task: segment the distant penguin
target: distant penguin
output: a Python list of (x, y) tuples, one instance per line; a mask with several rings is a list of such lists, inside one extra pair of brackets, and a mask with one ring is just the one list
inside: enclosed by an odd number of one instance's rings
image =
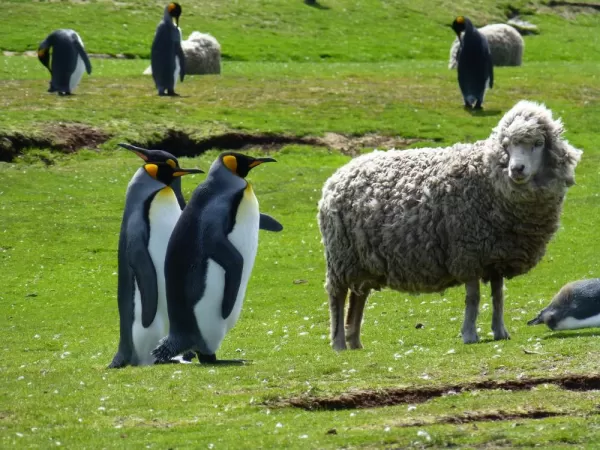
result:
[(59, 95), (71, 95), (73, 90), (77, 87), (85, 71), (91, 75), (92, 67), (80, 36), (74, 30), (68, 29), (60, 29), (51, 33), (40, 45), (38, 49), (38, 57), (41, 62), (51, 73), (51, 80), (48, 92), (58, 92)]
[[(128, 365), (149, 365), (155, 362), (150, 351), (157, 346), (160, 339), (167, 335), (169, 327), (166, 299), (164, 271), (164, 264), (167, 245), (174, 227), (181, 214), (181, 203), (183, 199), (179, 183), (173, 188), (175, 181), (181, 176), (194, 173), (203, 173), (198, 169), (182, 169), (174, 156), (162, 150), (147, 150), (127, 144), (118, 144), (122, 147), (134, 152), (144, 160), (145, 164), (135, 174), (128, 185), (119, 242), (118, 259), (118, 303), (120, 318), (120, 339), (118, 351), (108, 368), (119, 368)], [(175, 191), (179, 191), (180, 200)]]
[(544, 323), (552, 330), (562, 330), (592, 327), (600, 327), (600, 278), (581, 280), (569, 283), (562, 287), (552, 300), (549, 306), (543, 309), (536, 318), (529, 321), (527, 325), (535, 325)]
[(170, 329), (169, 334), (152, 353), (159, 362), (166, 362), (175, 356), (188, 350), (195, 350), (201, 363), (232, 362), (228, 361), (217, 361), (215, 354), (226, 334), (238, 320), (257, 251), (259, 229), (271, 231), (282, 231), (282, 225), (270, 216), (259, 213), (259, 206), (251, 185), (245, 178), (251, 169), (265, 162), (275, 162), (273, 158), (255, 158), (238, 153), (227, 152), (220, 155), (212, 165), (205, 181), (196, 188), (173, 232), (167, 251), (165, 271)]
[(185, 74), (185, 58), (181, 43), (181, 32), (179, 28), (179, 18), (182, 12), (181, 6), (178, 3), (172, 2), (165, 7), (163, 19), (157, 27), (151, 49), (151, 61), (152, 75), (159, 95), (177, 96), (175, 88), (178, 77), (183, 82)]
[[(458, 78), (459, 86), (463, 96), (465, 107), (470, 108), (481, 109), (485, 94), (487, 88), (492, 88), (494, 79), (493, 72), (493, 63), (488, 43), (486, 37), (477, 30), (468, 18), (459, 15), (453, 22), (451, 26), (457, 35), (460, 41), (459, 54), (457, 59), (458, 69)], [(464, 33), (461, 39), (461, 32), (465, 32)]]

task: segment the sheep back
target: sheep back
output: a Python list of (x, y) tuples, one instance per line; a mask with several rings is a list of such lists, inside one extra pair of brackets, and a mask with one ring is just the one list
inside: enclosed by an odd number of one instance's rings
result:
[[(510, 25), (502, 24), (490, 24), (478, 29), (487, 39), (491, 54), (494, 66), (520, 66), (522, 63), (522, 58), (524, 47), (524, 40), (516, 29)], [(460, 43), (456, 37), (450, 49), (449, 65), (448, 68), (453, 69), (457, 67), (457, 62)]]

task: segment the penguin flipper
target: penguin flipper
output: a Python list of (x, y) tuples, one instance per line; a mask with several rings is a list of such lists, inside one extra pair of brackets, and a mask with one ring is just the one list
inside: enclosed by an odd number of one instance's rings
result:
[(142, 326), (149, 327), (153, 322), (157, 312), (158, 302), (157, 277), (155, 268), (150, 255), (146, 244), (140, 239), (131, 244), (129, 250), (131, 257), (129, 263), (134, 273), (135, 277), (140, 293), (142, 308)]
[(261, 213), (260, 216), (259, 228), (267, 231), (278, 232), (283, 230), (283, 225), (276, 220), (272, 217), (266, 214)]
[(180, 41), (176, 47), (176, 55), (179, 59), (180, 71), (180, 81), (182, 82), (184, 81), (185, 73), (185, 56), (181, 45)]
[(86, 52), (79, 41), (76, 36), (73, 36), (73, 43), (76, 49), (78, 54), (82, 59), (84, 63), (88, 75), (91, 74), (92, 69), (90, 61)]
[(236, 301), (242, 277), (242, 271), (244, 262), (242, 256), (232, 243), (225, 237), (216, 243), (214, 251), (209, 257), (224, 269), (225, 273), (225, 283), (223, 295), (222, 310), (222, 315), (223, 319), (227, 319), (232, 311)]

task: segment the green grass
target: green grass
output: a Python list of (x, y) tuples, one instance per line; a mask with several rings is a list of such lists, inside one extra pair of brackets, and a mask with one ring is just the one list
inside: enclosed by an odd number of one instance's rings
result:
[[(0, 163), (0, 281), (1, 331), (0, 448), (14, 447), (125, 448), (351, 448), (458, 447), (465, 448), (597, 446), (600, 435), (598, 391), (565, 391), (550, 384), (529, 391), (481, 390), (436, 398), (421, 404), (354, 410), (312, 412), (264, 403), (300, 395), (333, 395), (357, 389), (454, 385), (469, 382), (598, 373), (598, 331), (588, 330), (557, 333), (525, 325), (566, 281), (600, 276), (598, 253), (600, 138), (600, 22), (598, 14), (565, 15), (541, 6), (529, 19), (541, 27), (541, 35), (527, 38), (523, 68), (496, 68), (496, 87), (487, 94), (484, 115), (472, 116), (462, 110), (455, 72), (445, 69), (452, 35), (446, 25), (457, 12), (469, 15), (478, 23), (501, 20), (506, 5), (483, 0), (476, 11), (468, 2), (398, 2), (322, 0), (329, 10), (312, 9), (300, 1), (210, 1), (183, 5), (182, 26), (186, 34), (196, 29), (216, 35), (227, 58), (220, 76), (189, 77), (178, 88), (183, 98), (157, 98), (150, 77), (140, 75), (149, 61), (92, 59), (93, 75), (84, 77), (75, 97), (61, 98), (46, 93), (48, 73), (34, 57), (0, 56), (0, 136), (18, 133), (43, 136), (50, 125), (75, 122), (97, 127), (113, 135), (98, 151), (86, 150), (66, 156), (44, 149), (28, 149), (11, 163)], [(389, 291), (374, 293), (365, 312), (362, 351), (334, 352), (329, 348), (327, 299), (324, 290), (324, 262), (316, 220), (316, 206), (324, 180), (350, 157), (321, 148), (289, 145), (272, 154), (279, 161), (250, 173), (262, 209), (285, 224), (282, 234), (261, 232), (259, 251), (240, 321), (226, 337), (218, 357), (247, 359), (254, 363), (243, 367), (165, 366), (106, 370), (118, 345), (118, 315), (116, 301), (117, 242), (126, 187), (140, 160), (114, 146), (121, 140), (151, 141), (171, 127), (198, 137), (234, 130), (304, 135), (376, 133), (426, 139), (415, 146), (445, 145), (485, 138), (506, 111), (521, 98), (543, 101), (565, 122), (569, 141), (585, 151), (565, 203), (561, 226), (541, 263), (530, 273), (507, 282), (505, 319), (513, 340), (495, 343), (490, 337), (491, 307), (486, 286), (479, 323), (484, 343), (466, 346), (460, 341), (464, 288), (451, 289), (440, 295), (410, 295)], [(3, 30), (1, 49), (29, 51), (53, 28), (71, 26), (79, 30), (90, 52), (147, 56), (151, 37), (165, 2), (62, 2), (4, 1), (2, 8), (11, 21)], [(537, 410), (563, 414), (556, 417), (441, 424), (443, 418), (499, 412), (516, 413)], [(218, 153), (211, 151), (195, 158), (181, 158), (181, 166), (207, 169)], [(187, 199), (204, 174), (182, 179)], [(513, 2), (515, 6), (532, 8), (540, 3)]]

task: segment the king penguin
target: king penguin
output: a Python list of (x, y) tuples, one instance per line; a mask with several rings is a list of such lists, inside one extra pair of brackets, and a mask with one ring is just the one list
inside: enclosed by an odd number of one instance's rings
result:
[(91, 75), (92, 67), (82, 41), (78, 33), (70, 29), (60, 29), (52, 32), (40, 45), (38, 49), (38, 57), (40, 61), (51, 73), (51, 80), (48, 92), (58, 92), (59, 95), (71, 95), (73, 90), (77, 87), (85, 71)]
[(233, 362), (229, 361), (217, 361), (215, 354), (227, 333), (238, 320), (257, 251), (259, 229), (271, 231), (282, 231), (282, 225), (272, 217), (259, 213), (259, 205), (251, 185), (245, 178), (251, 169), (263, 163), (276, 161), (271, 158), (256, 158), (233, 152), (227, 152), (220, 155), (212, 165), (205, 181), (196, 188), (173, 232), (168, 246), (165, 264), (165, 274), (167, 289), (167, 301), (170, 326), (169, 334), (152, 353), (159, 362), (167, 362), (172, 358), (188, 350), (196, 351), (200, 363)]
[(540, 312), (537, 317), (529, 321), (527, 325), (535, 325), (544, 323), (552, 330), (560, 330), (575, 329), (591, 327), (600, 327), (600, 278), (575, 281), (564, 285), (554, 297), (549, 305)]
[(159, 96), (178, 96), (175, 92), (175, 87), (178, 77), (182, 83), (185, 75), (185, 58), (181, 44), (181, 32), (179, 28), (179, 18), (182, 12), (181, 6), (178, 3), (172, 2), (165, 7), (163, 19), (158, 25), (155, 34), (151, 49), (151, 64), (152, 74)]
[[(494, 80), (493, 71), (493, 64), (491, 55), (486, 37), (477, 30), (468, 18), (459, 15), (453, 22), (451, 26), (457, 35), (460, 42), (459, 51), (457, 62), (458, 81), (460, 89), (464, 99), (465, 108), (471, 109), (474, 103), (474, 109), (481, 109), (487, 87), (492, 89)], [(464, 31), (462, 38), (460, 33)]]
[(167, 335), (169, 327), (166, 299), (164, 271), (165, 256), (168, 242), (174, 227), (181, 214), (183, 199), (180, 182), (176, 183), (183, 175), (204, 172), (198, 169), (182, 169), (173, 154), (160, 150), (147, 150), (127, 144), (118, 145), (136, 153), (145, 163), (135, 174), (128, 185), (119, 242), (118, 257), (118, 305), (120, 317), (120, 340), (118, 350), (108, 368), (119, 368), (129, 365), (147, 365), (155, 363), (151, 353), (161, 338)]

